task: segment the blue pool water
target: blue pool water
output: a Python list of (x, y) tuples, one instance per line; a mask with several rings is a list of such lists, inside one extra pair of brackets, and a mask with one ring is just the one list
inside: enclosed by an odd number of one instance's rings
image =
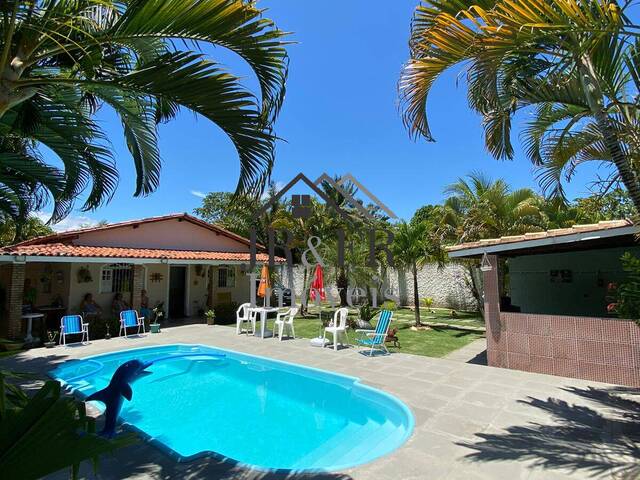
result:
[(354, 378), (268, 359), (200, 345), (167, 345), (167, 346), (133, 349), (66, 362), (51, 372), (51, 376), (69, 385), (83, 397), (105, 387), (118, 366), (131, 359), (150, 360), (164, 358), (147, 369), (153, 374), (142, 377), (133, 384), (133, 398), (131, 402), (125, 401), (120, 417), (125, 423), (139, 430), (153, 442), (181, 460), (188, 460), (204, 454), (211, 454), (230, 458), (243, 464), (261, 468), (307, 470), (340, 470), (367, 462), (392, 451), (404, 443), (413, 429), (413, 416), (404, 403), (386, 393), (361, 384)]

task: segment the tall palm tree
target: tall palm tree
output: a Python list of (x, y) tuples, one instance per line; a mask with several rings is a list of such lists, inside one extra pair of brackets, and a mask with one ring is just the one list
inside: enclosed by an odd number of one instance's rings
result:
[(542, 168), (542, 185), (557, 195), (562, 195), (561, 179), (570, 176), (575, 166), (585, 161), (604, 161), (615, 167), (615, 177), (623, 183), (636, 206), (640, 206), (640, 180), (638, 164), (640, 150), (637, 94), (640, 88), (640, 45), (633, 39), (638, 35), (625, 15), (630, 2), (621, 7), (613, 0), (474, 0), (471, 4), (454, 0), (429, 0), (418, 6), (413, 20), (410, 43), (411, 58), (404, 68), (400, 80), (405, 124), (413, 135), (433, 140), (427, 119), (427, 98), (436, 79), (446, 70), (461, 63), (467, 68), (469, 106), (482, 115), (487, 149), (497, 158), (513, 158), (514, 152), (510, 137), (514, 114), (523, 109), (534, 110), (534, 118), (523, 132), (529, 157)]
[(474, 241), (484, 238), (494, 238), (502, 236), (513, 235), (542, 230), (545, 225), (545, 218), (541, 209), (540, 198), (535, 192), (527, 188), (512, 190), (504, 180), (500, 179), (494, 181), (481, 173), (474, 172), (448, 186), (445, 191), (448, 197), (444, 204), (444, 213), (447, 223), (451, 228), (456, 240), (461, 242)]
[(397, 266), (411, 269), (413, 280), (414, 312), (416, 328), (421, 325), (420, 312), (420, 303), (418, 287), (418, 268), (428, 263), (437, 263), (441, 265), (445, 263), (446, 255), (438, 237), (426, 222), (410, 223), (402, 222), (397, 225), (395, 230), (393, 248), (394, 260)]
[[(253, 2), (242, 0), (3, 0), (0, 4), (0, 139), (0, 212), (15, 214), (23, 195), (14, 188), (15, 181), (27, 178), (30, 186), (55, 200), (53, 220), (57, 220), (70, 211), (73, 201), (85, 188), (89, 189), (83, 208), (93, 209), (109, 199), (117, 185), (117, 171), (106, 133), (92, 117), (100, 107), (109, 107), (120, 117), (126, 142), (134, 161), (137, 174), (135, 196), (149, 194), (159, 185), (161, 161), (158, 146), (158, 124), (173, 119), (182, 107), (216, 124), (234, 144), (241, 162), (237, 191), (253, 193), (262, 190), (273, 165), (275, 137), (271, 130), (284, 98), (288, 59), (283, 38), (286, 34), (265, 18)], [(234, 52), (246, 61), (258, 79), (262, 97), (258, 99), (233, 75), (202, 53), (206, 45), (221, 46)], [(44, 146), (57, 156), (64, 168), (43, 165), (36, 154)]]

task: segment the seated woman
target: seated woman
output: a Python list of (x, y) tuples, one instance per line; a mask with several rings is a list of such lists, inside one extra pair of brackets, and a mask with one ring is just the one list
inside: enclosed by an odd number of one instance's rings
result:
[(146, 321), (150, 321), (151, 319), (151, 311), (149, 308), (149, 299), (147, 293), (147, 292), (144, 288), (141, 292), (141, 300), (140, 304), (141, 306), (140, 311), (140, 315), (144, 317)]
[(93, 298), (91, 293), (86, 293), (80, 305), (80, 310), (86, 321), (90, 318), (99, 319), (102, 313), (101, 307), (97, 304)]
[(122, 293), (116, 293), (112, 302), (112, 312), (115, 317), (119, 318), (120, 312), (131, 309), (127, 302), (123, 298)]

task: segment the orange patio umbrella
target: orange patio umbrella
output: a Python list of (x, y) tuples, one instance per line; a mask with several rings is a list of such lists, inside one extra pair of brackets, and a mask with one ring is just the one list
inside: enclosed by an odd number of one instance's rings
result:
[(314, 276), (310, 289), (310, 296), (311, 300), (316, 301), (316, 292), (318, 292), (321, 300), (326, 300), (326, 296), (324, 287), (323, 274), (323, 270), (321, 265), (317, 263)]
[(269, 276), (269, 271), (266, 263), (262, 268), (261, 272), (260, 281), (257, 293), (259, 297), (265, 298), (266, 302), (267, 289), (271, 288)]

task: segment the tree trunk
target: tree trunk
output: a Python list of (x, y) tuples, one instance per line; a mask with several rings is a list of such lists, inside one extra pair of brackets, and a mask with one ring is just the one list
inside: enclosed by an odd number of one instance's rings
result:
[(620, 178), (636, 208), (640, 212), (640, 184), (637, 177), (632, 168), (629, 160), (622, 149), (621, 142), (609, 116), (604, 108), (604, 96), (600, 87), (596, 73), (591, 60), (587, 55), (582, 55), (577, 61), (581, 82), (588, 104), (599, 130), (602, 135), (604, 143), (618, 171)]
[(417, 265), (414, 261), (412, 267), (413, 275), (413, 279), (414, 301), (414, 307), (415, 323), (416, 327), (421, 326), (420, 311), (420, 305), (418, 287), (417, 269)]
[(336, 283), (338, 290), (340, 298), (340, 306), (343, 307), (349, 306), (348, 305), (348, 278), (344, 269), (345, 268), (338, 268)]

